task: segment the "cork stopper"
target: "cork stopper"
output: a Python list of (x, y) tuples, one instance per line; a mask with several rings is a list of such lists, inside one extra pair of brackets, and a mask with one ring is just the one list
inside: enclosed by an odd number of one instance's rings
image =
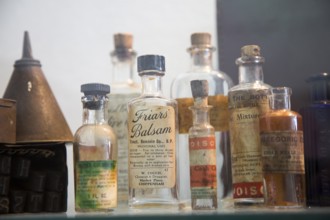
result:
[(133, 39), (133, 38), (132, 34), (126, 33), (118, 33), (114, 35), (114, 39), (115, 49), (117, 50), (132, 49)]
[(246, 45), (241, 48), (241, 56), (244, 57), (249, 57), (260, 56), (260, 47), (257, 45)]
[(191, 36), (191, 43), (192, 47), (201, 47), (199, 46), (211, 47), (211, 35), (208, 33), (193, 33)]
[(191, 89), (192, 93), (194, 99), (199, 98), (203, 98), (208, 97), (208, 89), (209, 91), (208, 85), (208, 81), (206, 80), (194, 80), (190, 82), (191, 85)]

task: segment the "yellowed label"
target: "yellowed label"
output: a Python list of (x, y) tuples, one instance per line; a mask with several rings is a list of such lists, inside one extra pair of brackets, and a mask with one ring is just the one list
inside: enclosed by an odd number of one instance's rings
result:
[[(214, 96), (209, 96), (208, 99), (208, 104), (212, 106), (211, 110), (210, 111), (210, 121), (212, 126), (214, 127), (215, 131), (227, 131), (229, 122), (228, 117), (229, 113), (228, 112), (228, 97), (223, 95), (218, 95)], [(179, 98), (177, 99), (176, 99), (178, 103), (178, 107), (179, 115), (178, 114), (179, 122), (179, 133), (188, 133), (190, 128), (192, 125), (192, 111), (188, 108), (194, 104), (193, 98)]]
[(131, 109), (128, 118), (129, 153), (129, 184), (131, 188), (140, 188), (144, 189), (149, 188), (170, 188), (174, 187), (176, 180), (175, 175), (176, 177), (175, 144), (175, 111), (173, 107), (169, 106), (160, 106), (144, 107), (138, 106)]
[[(259, 128), (259, 119), (260, 115), (269, 111), (269, 101), (267, 95), (267, 90), (250, 90), (248, 91), (244, 91), (230, 92), (229, 97), (230, 131), (230, 136), (232, 156), (232, 171), (234, 187), (234, 192), (238, 191), (241, 183), (251, 183), (251, 188), (257, 192), (262, 190), (252, 188), (261, 185), (262, 177), (261, 150)], [(256, 193), (255, 197), (262, 196), (262, 193)], [(252, 193), (247, 193), (245, 197), (251, 197)], [(244, 198), (244, 194), (236, 197)]]
[(285, 173), (304, 174), (304, 154), (303, 135), (303, 131), (272, 131), (270, 132), (261, 132), (262, 159), (263, 165), (263, 171), (269, 173)]

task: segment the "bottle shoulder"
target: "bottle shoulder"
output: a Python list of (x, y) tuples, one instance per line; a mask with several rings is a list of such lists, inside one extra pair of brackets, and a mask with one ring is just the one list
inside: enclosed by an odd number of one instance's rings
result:
[(207, 80), (209, 85), (209, 95), (211, 95), (222, 94), (227, 95), (229, 90), (233, 85), (231, 78), (224, 73), (216, 71), (212, 71), (208, 72), (188, 72), (180, 74), (172, 81), (171, 88), (171, 98), (175, 98), (192, 97), (190, 83), (190, 81), (195, 80)]
[(102, 124), (85, 124), (79, 127), (75, 133), (74, 138), (74, 139), (85, 136), (97, 136), (102, 137), (100, 136), (109, 137), (113, 137), (114, 135), (114, 131), (112, 127), (106, 123)]
[(260, 81), (252, 83), (244, 83), (236, 85), (231, 88), (229, 92), (239, 91), (244, 90), (267, 90), (273, 87), (269, 85)]
[(128, 102), (128, 106), (129, 108), (135, 106), (171, 106), (175, 108), (177, 107), (177, 103), (176, 100), (167, 98), (162, 96), (148, 96), (142, 95), (133, 99)]

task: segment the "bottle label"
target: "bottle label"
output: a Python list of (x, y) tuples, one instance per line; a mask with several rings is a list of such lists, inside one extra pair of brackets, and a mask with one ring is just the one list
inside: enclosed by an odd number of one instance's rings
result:
[(118, 201), (127, 201), (128, 195), (128, 145), (127, 122), (127, 102), (140, 95), (137, 93), (129, 93), (127, 94), (110, 94), (109, 97), (108, 114), (109, 120), (108, 118), (108, 123), (114, 130), (116, 134), (118, 143)]
[(81, 161), (77, 163), (76, 168), (76, 197), (75, 195), (76, 206), (82, 209), (106, 209), (113, 208), (117, 206), (117, 172), (116, 161), (112, 160), (106, 160), (102, 161)]
[(149, 107), (141, 106), (132, 107), (129, 113), (128, 125), (129, 139), (129, 184), (130, 188), (138, 188), (142, 189), (153, 188), (170, 188), (174, 187), (176, 180), (175, 141), (175, 119), (176, 117), (174, 108), (170, 106), (153, 106)]
[(269, 111), (269, 101), (267, 95), (267, 89), (261, 90), (249, 90), (229, 92), (229, 99), (230, 128), (230, 137), (232, 156), (232, 170), (234, 193), (234, 198), (263, 198), (262, 189), (262, 178), (261, 150), (259, 128), (259, 116)]
[(261, 132), (260, 137), (261, 137), (262, 157), (263, 167), (263, 171), (267, 173), (285, 173), (300, 174), (304, 174), (304, 155), (303, 132), (301, 131), (273, 131), (269, 132)]
[[(228, 102), (228, 97), (223, 95), (218, 95), (214, 96), (208, 96), (208, 104), (212, 106), (210, 110), (210, 120), (212, 125), (216, 131), (228, 131), (229, 124)], [(193, 106), (194, 102), (193, 98), (179, 98), (175, 100), (177, 100), (178, 104), (179, 133), (184, 134), (189, 132), (190, 127), (192, 127), (192, 113), (189, 107)]]
[(190, 177), (191, 195), (193, 199), (204, 198), (216, 197), (217, 193), (217, 182), (216, 159), (216, 149), (215, 136), (209, 136), (207, 137), (189, 137), (190, 171)]

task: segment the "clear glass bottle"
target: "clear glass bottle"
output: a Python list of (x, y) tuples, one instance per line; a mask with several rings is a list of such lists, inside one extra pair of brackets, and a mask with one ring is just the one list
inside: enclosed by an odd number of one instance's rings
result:
[(83, 124), (76, 132), (74, 136), (73, 147), (74, 159), (75, 203), (75, 210), (78, 212), (99, 212), (110, 211), (117, 206), (117, 140), (113, 130), (107, 123), (107, 113), (108, 99), (106, 95), (111, 91), (109, 85), (94, 83), (90, 83), (81, 85), (81, 92), (85, 93), (82, 98), (83, 108)]
[(178, 137), (178, 152), (179, 158), (178, 163), (179, 189), (180, 208), (190, 207), (191, 201), (190, 202), (191, 194), (189, 184), (189, 173), (186, 171), (189, 170), (188, 158), (189, 152), (188, 133), (189, 129), (192, 125), (192, 113), (188, 108), (193, 105), (193, 99), (190, 88), (190, 81), (195, 80), (207, 80), (209, 85), (208, 98), (208, 103), (213, 107), (210, 111), (211, 124), (215, 128), (217, 159), (217, 171), (218, 169), (217, 179), (218, 199), (231, 198), (232, 192), (230, 152), (228, 128), (228, 98), (227, 96), (229, 89), (233, 84), (231, 78), (224, 73), (214, 69), (212, 63), (212, 55), (215, 49), (211, 44), (211, 35), (208, 33), (195, 33), (191, 35), (191, 47), (187, 49), (191, 58), (191, 66), (188, 72), (178, 75), (173, 81), (171, 87), (171, 98), (175, 99), (178, 103), (179, 134)]
[(129, 206), (133, 208), (170, 207), (177, 208), (176, 153), (176, 139), (177, 127), (176, 123), (177, 113), (177, 105), (176, 101), (165, 98), (162, 93), (162, 78), (165, 73), (165, 57), (157, 55), (146, 55), (138, 57), (138, 72), (142, 79), (142, 95), (128, 102), (128, 127), (129, 149)]
[(194, 99), (194, 105), (188, 108), (192, 110), (193, 116), (193, 125), (189, 130), (189, 147), (190, 169), (191, 204), (193, 210), (208, 210), (217, 209), (218, 205), (217, 196), (217, 178), (216, 155), (216, 151), (215, 132), (213, 127), (210, 123), (209, 110), (213, 107), (208, 105), (208, 82), (205, 80), (193, 80), (191, 83), (191, 88)]
[(113, 67), (111, 86), (112, 93), (108, 96), (110, 101), (108, 107), (108, 123), (114, 130), (116, 134), (118, 142), (118, 206), (127, 205), (128, 199), (128, 147), (127, 124), (127, 102), (132, 99), (139, 96), (141, 89), (141, 85), (135, 81), (133, 73), (134, 73), (135, 67), (136, 52), (132, 49), (133, 35), (126, 33), (118, 33), (114, 35), (114, 40), (115, 50), (110, 53)]
[(309, 106), (302, 109), (303, 124), (304, 130), (305, 156), (305, 161), (307, 204), (309, 206), (330, 206), (330, 164), (329, 160), (330, 156), (330, 91), (330, 73), (321, 73), (312, 76), (307, 79), (308, 84), (310, 85), (312, 102)]
[(239, 70), (239, 84), (231, 88), (228, 95), (229, 103), (229, 112), (230, 122), (229, 124), (232, 167), (233, 188), (234, 192), (233, 196), (235, 205), (247, 205), (260, 204), (264, 202), (263, 195), (263, 183), (261, 159), (261, 153), (259, 129), (259, 116), (268, 112), (269, 108), (268, 89), (271, 87), (263, 82), (263, 72), (262, 65), (264, 62), (264, 58), (260, 56), (260, 48), (256, 45), (247, 45), (241, 48), (241, 57), (236, 60)]
[(291, 108), (290, 101), (291, 89), (287, 87), (279, 87), (270, 89), (270, 99), (271, 111), (261, 116), (260, 117), (260, 133), (262, 156), (262, 166), (264, 181), (264, 191), (265, 205), (269, 207), (280, 208), (293, 208), (304, 207), (306, 202), (305, 183), (304, 151), (303, 130), (302, 118), (300, 114), (289, 109)]

